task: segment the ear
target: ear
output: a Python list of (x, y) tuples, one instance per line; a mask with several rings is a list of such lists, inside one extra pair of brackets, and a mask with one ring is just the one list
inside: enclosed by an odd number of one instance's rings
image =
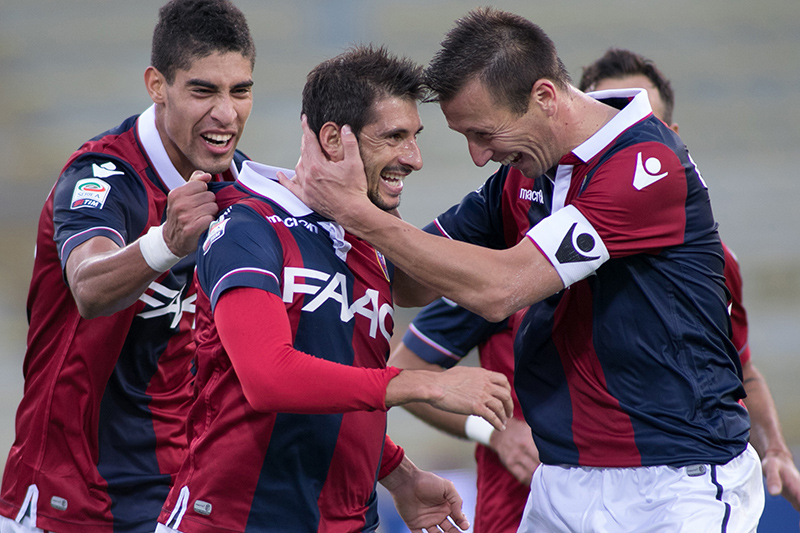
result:
[(166, 99), (166, 93), (167, 83), (165, 78), (162, 73), (153, 66), (149, 66), (145, 71), (144, 78), (146, 89), (153, 102), (157, 104), (163, 104)]
[(320, 128), (319, 139), (320, 145), (323, 151), (331, 161), (338, 162), (344, 159), (344, 153), (340, 129), (338, 125), (332, 122), (327, 122)]
[(558, 93), (554, 83), (550, 80), (543, 78), (535, 82), (531, 90), (531, 95), (530, 106), (536, 106), (543, 110), (547, 116), (552, 116), (555, 112), (557, 108)]

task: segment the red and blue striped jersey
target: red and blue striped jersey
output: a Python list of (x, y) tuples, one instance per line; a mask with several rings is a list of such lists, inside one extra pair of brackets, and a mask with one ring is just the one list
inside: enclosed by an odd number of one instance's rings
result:
[[(152, 107), (139, 117), (130, 117), (119, 126), (85, 143), (69, 160), (46, 201), (39, 220), (34, 267), (27, 303), (29, 330), (24, 366), (25, 390), (16, 415), (16, 438), (4, 469), (0, 513), (13, 520), (25, 502), (30, 485), (38, 487), (38, 528), (68, 533), (153, 530), (172, 478), (186, 454), (185, 419), (191, 400), (191, 362), (194, 352), (193, 331), (195, 291), (193, 283), (194, 256), (185, 258), (154, 281), (136, 303), (114, 315), (86, 320), (81, 317), (62, 273), (67, 257), (75, 247), (95, 236), (106, 236), (122, 247), (164, 221), (168, 192), (185, 182), (169, 160), (155, 126), (155, 113)], [(233, 166), (224, 179), (234, 180), (237, 169)], [(237, 153), (237, 166), (245, 156)]]
[[(680, 139), (651, 115), (645, 92), (623, 91), (608, 95), (622, 111), (608, 124), (561, 161), (554, 174), (550, 212), (563, 218), (556, 225), (549, 216), (533, 227), (529, 236), (567, 281), (569, 288), (533, 306), (522, 322), (516, 342), (515, 387), (544, 463), (615, 467), (663, 464), (724, 463), (742, 451), (748, 439), (749, 419), (738, 401), (743, 395), (740, 362), (732, 343), (723, 273), (723, 255), (706, 188)], [(436, 220), (442, 233), (479, 244), (500, 247), (508, 234), (523, 232), (518, 222), (512, 229), (497, 220), (525, 220), (517, 214), (496, 212), (502, 203), (494, 199), (485, 215), (478, 210), (453, 208)], [(609, 259), (585, 272), (583, 279), (573, 279), (567, 268), (601, 258), (601, 247)]]
[[(385, 372), (393, 323), (391, 284), (394, 269), (371, 246), (312, 211), (274, 180), (274, 168), (247, 162), (235, 185), (217, 196), (223, 210), (197, 252), (198, 306), (197, 397), (189, 417), (190, 453), (165, 504), (160, 520), (167, 525), (183, 491), (188, 494), (188, 505), (176, 528), (187, 533), (219, 531), (374, 531), (378, 524), (375, 486), (382, 465), (387, 420), (384, 403), (385, 386), (374, 390), (372, 406), (353, 406), (344, 412), (318, 414), (256, 411), (249, 403), (213, 321), (214, 311), (221, 295), (234, 288), (256, 288), (273, 294), (283, 300), (297, 351), (348, 366)], [(301, 390), (322, 408), (333, 399), (315, 393), (319, 388), (300, 371), (287, 378), (293, 390)], [(364, 392), (343, 390), (342, 397)]]

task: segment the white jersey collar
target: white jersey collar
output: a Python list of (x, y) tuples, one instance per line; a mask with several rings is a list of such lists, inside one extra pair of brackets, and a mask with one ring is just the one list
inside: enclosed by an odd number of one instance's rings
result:
[[(171, 161), (164, 146), (156, 126), (155, 103), (139, 116), (137, 123), (137, 132), (141, 143), (156, 173), (168, 190), (172, 190), (186, 183)], [(238, 174), (235, 163), (231, 161), (231, 173), (236, 178)]]
[(291, 179), (295, 174), (294, 170), (271, 166), (251, 161), (245, 161), (237, 179), (240, 184), (255, 193), (271, 200), (278, 204), (295, 218), (310, 215), (313, 211), (296, 196), (278, 182), (277, 174), (279, 170)]
[(586, 94), (598, 100), (602, 100), (610, 98), (633, 98), (630, 102), (592, 136), (571, 152), (584, 162), (591, 160), (623, 132), (652, 113), (647, 91), (643, 89), (613, 89), (611, 90), (597, 91)]

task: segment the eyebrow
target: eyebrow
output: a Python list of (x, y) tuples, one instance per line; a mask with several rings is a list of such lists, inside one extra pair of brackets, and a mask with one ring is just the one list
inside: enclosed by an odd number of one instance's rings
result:
[[(410, 131), (404, 128), (395, 128), (381, 134), (381, 136), (386, 137), (390, 137), (396, 134), (401, 133), (407, 133)], [(419, 134), (424, 128), (424, 126), (420, 126), (420, 127), (415, 133), (415, 134)]]
[[(187, 81), (186, 84), (188, 86), (198, 86), (214, 90), (218, 90), (218, 85), (202, 79), (194, 78)], [(253, 80), (248, 80), (235, 84), (233, 87), (234, 91), (236, 89), (247, 88), (252, 87), (254, 84)]]

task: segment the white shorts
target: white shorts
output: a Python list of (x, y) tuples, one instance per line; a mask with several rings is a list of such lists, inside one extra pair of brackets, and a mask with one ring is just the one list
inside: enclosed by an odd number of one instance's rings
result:
[(24, 516), (20, 522), (1, 516), (0, 517), (0, 533), (53, 533), (51, 532), (46, 532), (39, 528), (34, 526), (30, 516)]
[(664, 466), (625, 468), (562, 467), (542, 464), (535, 470), (528, 499), (518, 533), (548, 532), (591, 533), (611, 532), (660, 533), (755, 533), (764, 505), (764, 492), (760, 459), (749, 444), (744, 452), (724, 465), (696, 465), (680, 468)]

